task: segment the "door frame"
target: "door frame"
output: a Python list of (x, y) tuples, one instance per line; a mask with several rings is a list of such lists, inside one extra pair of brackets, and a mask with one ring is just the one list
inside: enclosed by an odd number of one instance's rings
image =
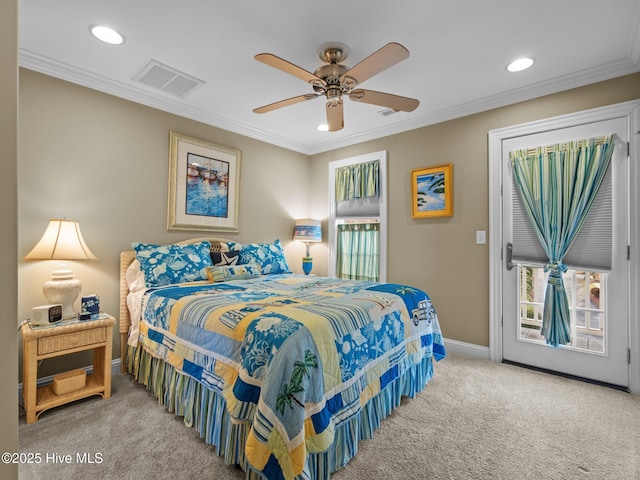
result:
[(502, 345), (503, 330), (502, 325), (503, 314), (502, 307), (502, 270), (504, 262), (502, 255), (502, 238), (503, 234), (502, 215), (502, 141), (509, 138), (621, 117), (629, 117), (630, 160), (629, 211), (630, 220), (629, 229), (630, 260), (629, 265), (629, 342), (630, 355), (629, 376), (629, 392), (640, 394), (640, 298), (630, 293), (640, 291), (640, 110), (640, 99), (627, 102), (493, 130), (488, 133), (489, 173), (489, 349), (489, 356), (492, 361), (501, 362), (503, 358)]

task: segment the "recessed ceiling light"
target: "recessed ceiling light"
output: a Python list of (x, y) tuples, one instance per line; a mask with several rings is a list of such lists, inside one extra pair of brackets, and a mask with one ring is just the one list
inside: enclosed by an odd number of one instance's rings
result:
[(521, 58), (515, 60), (509, 64), (506, 68), (509, 72), (518, 72), (529, 68), (534, 64), (534, 59), (525, 57)]
[(317, 125), (316, 129), (319, 131), (325, 132), (329, 130), (329, 126), (326, 124), (321, 124)]
[(115, 45), (119, 45), (124, 43), (124, 37), (119, 33), (113, 29), (109, 27), (101, 25), (93, 25), (89, 27), (90, 32), (97, 38), (102, 41), (109, 44)]

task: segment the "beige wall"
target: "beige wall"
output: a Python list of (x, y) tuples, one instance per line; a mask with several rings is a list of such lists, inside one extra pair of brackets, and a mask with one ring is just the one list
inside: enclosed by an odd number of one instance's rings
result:
[[(76, 275), (83, 283), (83, 292), (100, 294), (102, 308), (117, 317), (119, 305), (119, 252), (129, 248), (132, 241), (164, 243), (201, 236), (199, 232), (168, 232), (166, 226), (169, 130), (242, 151), (239, 217), (239, 233), (218, 233), (214, 235), (241, 241), (271, 241), (278, 237), (283, 243), (291, 268), (299, 272), (304, 245), (291, 241), (295, 218), (307, 215), (309, 173), (309, 158), (301, 154), (111, 96), (27, 70), (20, 72), (20, 120), (18, 181), (19, 213), (18, 318), (26, 319), (32, 306), (47, 303), (40, 289), (58, 263), (54, 261), (35, 262), (21, 260), (41, 237), (49, 219), (66, 217), (80, 222), (83, 235), (98, 261), (69, 262)], [(90, 365), (90, 354), (86, 352), (66, 359), (51, 359), (44, 362), (39, 370), (39, 375), (51, 375), (71, 367)], [(114, 358), (120, 357), (119, 338), (114, 343)]]
[[(165, 227), (168, 148), (168, 131), (173, 130), (242, 151), (240, 234), (219, 234), (240, 241), (269, 241), (276, 237), (284, 241), (288, 260), (295, 271), (300, 271), (299, 261), (304, 247), (290, 241), (294, 218), (305, 215), (326, 220), (328, 211), (327, 162), (381, 150), (389, 151), (389, 281), (416, 285), (429, 292), (439, 313), (445, 337), (488, 347), (488, 245), (475, 245), (475, 230), (488, 230), (488, 171), (487, 134), (489, 130), (600, 106), (640, 98), (640, 73), (419, 129), (310, 157), (26, 70), (21, 70), (20, 83), (19, 244), (18, 255), (21, 259), (38, 240), (50, 216), (79, 219), (85, 238), (99, 259), (95, 262), (74, 262), (73, 269), (84, 284), (84, 291), (101, 294), (103, 310), (118, 314), (118, 254), (133, 241), (169, 242), (197, 235), (186, 232), (168, 232)], [(412, 220), (410, 212), (410, 171), (415, 168), (452, 162), (454, 166), (454, 216), (448, 219)], [(53, 267), (49, 262), (18, 261), (18, 318), (26, 317), (31, 306), (45, 302), (40, 289)], [(50, 360), (41, 367), (44, 375), (91, 363), (88, 356), (64, 360)], [(327, 244), (311, 246), (315, 273), (327, 274)], [(118, 357), (119, 345), (116, 340), (113, 357)]]
[[(488, 245), (475, 245), (475, 231), (488, 230), (488, 132), (493, 129), (640, 98), (640, 74), (635, 74), (494, 110), (438, 124), (349, 147), (313, 156), (311, 173), (314, 179), (311, 210), (318, 210), (327, 204), (327, 164), (331, 161), (387, 149), (389, 170), (389, 204), (388, 281), (414, 285), (428, 291), (438, 312), (444, 337), (482, 346), (489, 346), (489, 288)], [(454, 216), (450, 218), (412, 220), (410, 174), (413, 169), (453, 162)]]
[[(17, 31), (18, 5), (17, 0), (0, 2), (0, 83), (0, 168), (2, 172), (0, 179), (0, 223), (4, 226), (0, 230), (0, 272), (1, 277), (0, 302), (1, 307), (0, 324), (0, 386), (0, 452), (18, 452), (18, 399), (17, 395), (18, 381), (18, 336), (15, 320), (17, 313), (16, 303), (17, 293), (16, 275), (17, 221), (17, 193), (16, 170), (18, 154), (18, 133), (17, 126), (18, 104), (18, 35)], [(0, 463), (0, 479), (13, 480), (18, 479), (18, 466)]]

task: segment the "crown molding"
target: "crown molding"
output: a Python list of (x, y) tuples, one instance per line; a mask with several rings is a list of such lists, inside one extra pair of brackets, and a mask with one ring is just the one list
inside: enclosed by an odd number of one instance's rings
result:
[(430, 112), (424, 115), (414, 117), (404, 122), (399, 122), (391, 126), (340, 139), (333, 142), (326, 142), (321, 145), (311, 147), (311, 154), (316, 154), (356, 144), (450, 120), (506, 106), (540, 97), (638, 72), (640, 71), (640, 65), (628, 59), (623, 59), (593, 68), (530, 85), (526, 87), (511, 90), (437, 111)]
[(52, 59), (24, 49), (19, 49), (19, 66), (28, 69), (98, 91), (193, 120), (292, 150), (305, 153), (306, 145), (256, 129), (248, 127), (221, 116), (213, 114), (204, 110), (182, 104), (180, 101), (172, 99), (101, 76), (88, 71), (59, 62)]
[(639, 59), (640, 55), (640, 48), (630, 48), (630, 57), (572, 74), (557, 77), (547, 81), (508, 91), (419, 116), (385, 127), (331, 141), (311, 145), (298, 142), (238, 123), (228, 118), (220, 116), (144, 90), (130, 86), (54, 60), (25, 49), (19, 49), (19, 66), (31, 70), (163, 111), (174, 114), (307, 155), (313, 155), (392, 135), (461, 117), (497, 108), (597, 82), (606, 80), (640, 71)]

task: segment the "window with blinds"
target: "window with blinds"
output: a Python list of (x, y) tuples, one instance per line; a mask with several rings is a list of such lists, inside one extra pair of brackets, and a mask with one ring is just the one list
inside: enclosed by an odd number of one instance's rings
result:
[[(596, 271), (611, 271), (613, 228), (612, 220), (613, 204), (612, 164), (610, 164), (586, 220), (562, 262), (571, 268), (579, 268)], [(543, 265), (548, 263), (548, 259), (529, 221), (515, 182), (512, 182), (512, 196), (513, 262), (534, 265)]]
[[(329, 276), (351, 276), (350, 270), (362, 273), (361, 262), (355, 263), (345, 261), (349, 258), (370, 258), (370, 253), (377, 258), (377, 279), (369, 272), (366, 276), (382, 281), (386, 281), (386, 219), (387, 215), (386, 192), (386, 152), (384, 151), (336, 161), (329, 164), (329, 196), (330, 200), (329, 231)], [(348, 273), (337, 271), (345, 269), (345, 265), (350, 265)], [(376, 242), (371, 241), (371, 231), (377, 238)], [(374, 270), (368, 261), (367, 272)], [(365, 236), (362, 232), (368, 232)]]

